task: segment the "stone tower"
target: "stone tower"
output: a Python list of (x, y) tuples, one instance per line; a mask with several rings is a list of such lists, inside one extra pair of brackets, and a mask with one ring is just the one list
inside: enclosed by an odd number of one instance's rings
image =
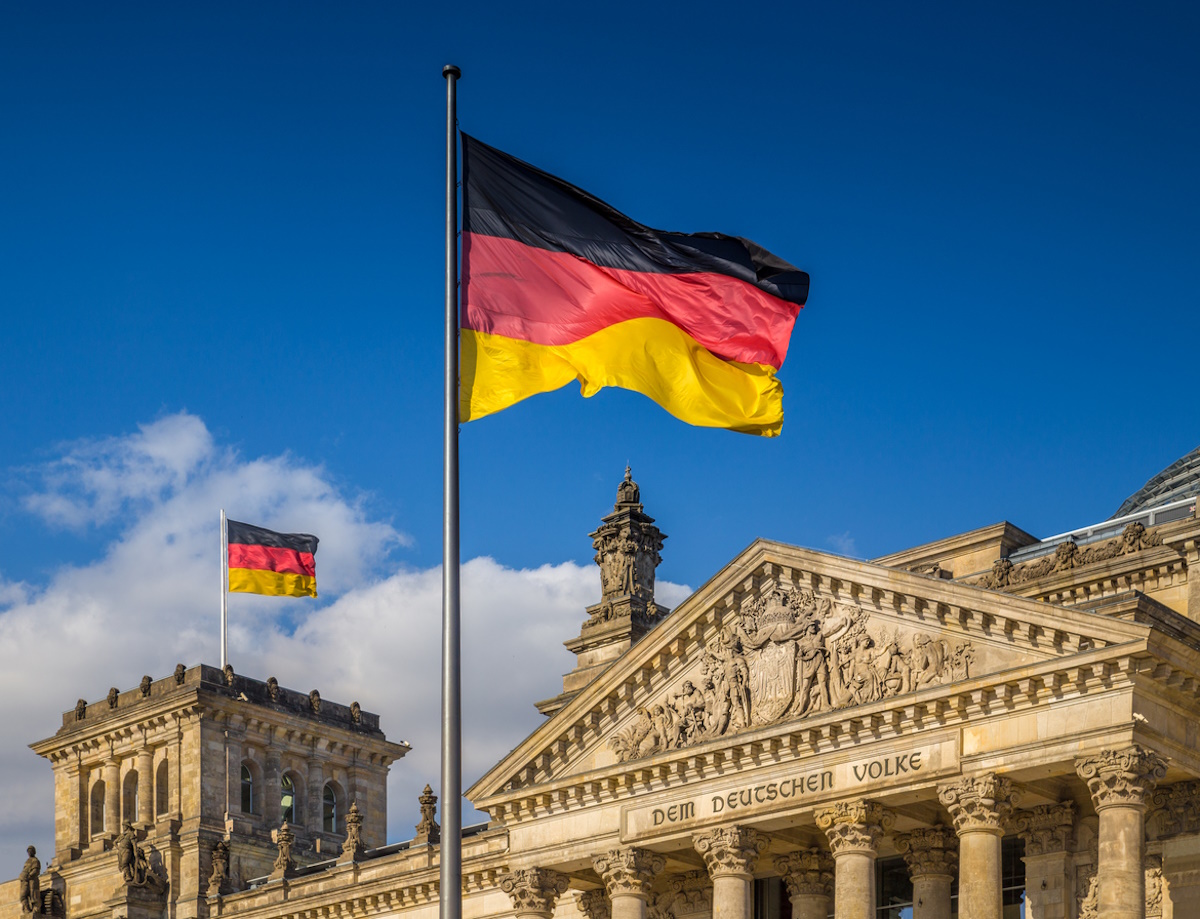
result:
[(338, 857), (351, 804), (357, 804), (364, 817), (360, 835), (367, 848), (386, 843), (386, 781), (389, 765), (409, 752), (407, 745), (387, 742), (375, 714), (321, 699), (315, 690), (305, 693), (283, 688), (272, 678), (264, 682), (203, 665), (187, 669), (180, 663), (174, 674), (158, 681), (145, 676), (137, 688), (123, 692), (113, 687), (104, 700), (90, 704), (82, 698), (53, 736), (30, 746), (52, 764), (55, 784), (55, 856), (42, 880), (68, 908), (69, 919), (143, 919), (207, 917), (213, 910), (213, 897), (272, 873), (279, 853), (276, 836), (292, 834), (292, 859), (297, 866)]
[(577, 667), (564, 676), (564, 691), (560, 695), (536, 704), (540, 712), (549, 715), (561, 708), (581, 689), (657, 624), (668, 611), (654, 600), (655, 572), (661, 560), (660, 550), (666, 537), (644, 511), (638, 486), (632, 479), (630, 467), (626, 467), (624, 479), (619, 485), (613, 511), (602, 519), (600, 526), (590, 535), (596, 552), (594, 560), (600, 569), (601, 601), (585, 609), (589, 617), (583, 624), (579, 635), (564, 643), (577, 657)]

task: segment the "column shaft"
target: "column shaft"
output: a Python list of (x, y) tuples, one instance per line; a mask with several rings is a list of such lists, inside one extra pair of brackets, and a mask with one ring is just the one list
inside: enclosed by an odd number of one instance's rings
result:
[(834, 897), (835, 919), (875, 919), (876, 908), (875, 857), (874, 852), (852, 850), (834, 853), (835, 867), (835, 893)]
[(1070, 919), (1069, 907), (1074, 901), (1070, 857), (1066, 852), (1056, 852), (1047, 855), (1025, 857), (1026, 875), (1026, 919)]
[(612, 919), (646, 919), (647, 913), (647, 902), (643, 897), (631, 894), (616, 894), (611, 897), (611, 913)]
[(913, 877), (913, 919), (951, 919), (951, 893), (952, 877), (945, 875), (926, 874)]
[(154, 800), (153, 777), (153, 752), (148, 747), (138, 751), (137, 758), (138, 813), (136, 818), (140, 824), (148, 827), (153, 824), (153, 808)]
[(830, 911), (829, 904), (829, 898), (823, 895), (815, 894), (801, 894), (790, 897), (793, 919), (827, 919)]
[(105, 761), (103, 768), (103, 780), (105, 784), (105, 817), (104, 832), (116, 836), (120, 831), (120, 804), (122, 792), (120, 784), (120, 764), (115, 758)]
[(1124, 806), (1112, 805), (1099, 810), (1098, 859), (1097, 873), (1100, 878), (1098, 901), (1100, 915), (1108, 919), (1144, 919), (1145, 900), (1144, 851), (1144, 811), (1141, 805)]
[(262, 811), (266, 825), (271, 828), (278, 827), (281, 822), (281, 783), (282, 775), (280, 753), (275, 750), (269, 750), (266, 756), (263, 785), (261, 792), (263, 805)]
[(752, 876), (734, 875), (713, 876), (713, 916), (722, 919), (751, 919), (753, 912)]
[(976, 830), (960, 833), (959, 919), (1002, 919), (1002, 889), (1001, 836), (999, 831)]

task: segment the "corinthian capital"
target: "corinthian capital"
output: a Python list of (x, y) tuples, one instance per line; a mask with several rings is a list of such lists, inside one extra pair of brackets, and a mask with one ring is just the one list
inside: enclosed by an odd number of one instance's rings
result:
[(912, 877), (943, 875), (953, 878), (957, 873), (957, 836), (951, 828), (940, 826), (916, 829), (910, 833), (895, 837), (896, 847), (904, 856)]
[(1013, 821), (1018, 834), (1025, 841), (1025, 856), (1037, 856), (1064, 852), (1072, 849), (1074, 820), (1074, 804), (1071, 800), (1053, 805), (1039, 805), (1031, 809), (1017, 812)]
[(955, 830), (960, 834), (979, 831), (998, 833), (1002, 832), (1002, 824), (1011, 812), (1018, 797), (1014, 791), (1009, 780), (993, 773), (965, 778), (957, 782), (938, 787), (939, 800), (949, 811), (953, 820)]
[(789, 897), (795, 897), (804, 895), (833, 896), (834, 862), (830, 855), (816, 846), (809, 849), (794, 852), (775, 858), (775, 865), (787, 887)]
[(633, 895), (647, 900), (654, 877), (665, 868), (665, 858), (645, 849), (628, 847), (609, 850), (606, 854), (593, 857), (593, 867), (603, 880), (610, 896)]
[(894, 815), (877, 803), (866, 801), (838, 802), (815, 813), (816, 824), (825, 832), (834, 856), (850, 851), (864, 851), (875, 852), (882, 837), (889, 830), (895, 819)]
[(580, 912), (589, 919), (611, 919), (611, 902), (604, 890), (597, 889), (576, 894), (576, 903)]
[(549, 869), (539, 868), (517, 869), (500, 877), (499, 882), (501, 889), (508, 894), (518, 915), (534, 915), (550, 917), (554, 911), (557, 900), (567, 889), (569, 881), (567, 876)]
[(694, 848), (703, 856), (710, 877), (735, 875), (752, 877), (759, 855), (767, 846), (769, 841), (767, 837), (750, 828), (741, 826), (731, 826), (693, 835)]
[(1076, 762), (1077, 773), (1088, 785), (1095, 807), (1099, 810), (1110, 806), (1129, 805), (1144, 807), (1158, 782), (1166, 773), (1167, 761), (1154, 752), (1137, 745), (1118, 750), (1105, 750), (1095, 756), (1079, 758)]

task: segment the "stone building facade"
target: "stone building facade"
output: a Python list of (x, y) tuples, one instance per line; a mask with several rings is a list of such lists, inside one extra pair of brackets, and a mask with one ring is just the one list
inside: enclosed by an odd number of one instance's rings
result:
[[(1200, 915), (1200, 596), (1199, 474), (1179, 481), (1158, 476), (1113, 519), (1041, 541), (1006, 522), (867, 562), (758, 539), (672, 612), (654, 603), (654, 573), (664, 541), (628, 471), (613, 509), (593, 535), (602, 594), (567, 645), (578, 657), (558, 696), (536, 704), (547, 720), (468, 789), (467, 796), (490, 820), (463, 833), (463, 916), (533, 919), (952, 919), (1192, 919)], [(436, 916), (439, 838), (428, 788), (416, 839), (382, 846), (383, 772), (404, 750), (386, 743), (366, 714), (338, 708), (304, 712), (262, 702), (259, 683), (244, 681), (246, 700), (209, 667), (182, 672), (197, 700), (184, 705), (169, 681), (150, 682), (149, 702), (125, 695), (69, 713), (56, 737), (34, 746), (56, 769), (58, 853), (41, 879), (45, 908), (64, 916), (129, 915), (111, 827), (127, 812), (109, 802), (106, 789), (136, 781), (138, 831), (163, 854), (161, 907), (177, 915), (277, 919)], [(330, 833), (305, 821), (307, 849), (265, 803), (261, 813), (240, 814), (232, 769), (204, 768), (206, 757), (254, 764), (275, 794), (281, 769), (294, 769), (309, 801), (330, 777), (357, 808)], [(167, 762), (166, 815), (144, 804), (160, 762)], [(97, 781), (106, 788), (100, 837), (87, 817)], [(0, 905), (0, 919), (21, 914), (16, 880)]]

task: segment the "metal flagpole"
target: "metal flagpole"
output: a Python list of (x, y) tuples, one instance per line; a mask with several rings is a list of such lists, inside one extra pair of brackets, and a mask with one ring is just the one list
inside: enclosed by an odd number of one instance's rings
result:
[(447, 87), (446, 162), (444, 463), (443, 575), (441, 761), (442, 831), (440, 850), (440, 919), (461, 919), (461, 840), (461, 733), (459, 481), (458, 426), (458, 285), (456, 83), (462, 71), (452, 64), (442, 68)]
[(220, 512), (221, 579), (221, 610), (220, 633), (220, 663), (222, 671), (228, 662), (227, 641), (228, 628), (227, 623), (228, 567), (227, 517), (223, 508)]

